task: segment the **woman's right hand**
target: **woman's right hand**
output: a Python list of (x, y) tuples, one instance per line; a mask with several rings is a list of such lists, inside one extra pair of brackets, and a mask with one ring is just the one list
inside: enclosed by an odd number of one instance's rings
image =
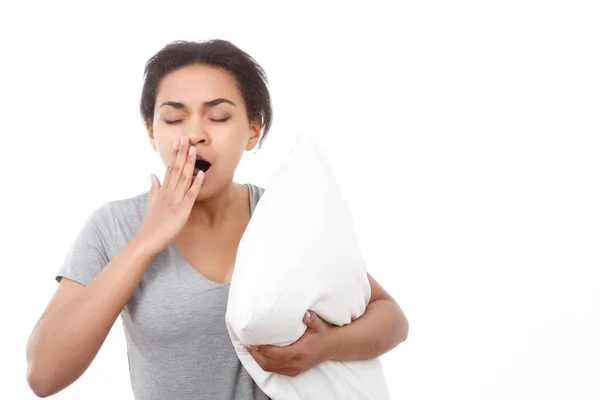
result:
[(151, 174), (152, 186), (146, 208), (144, 219), (137, 236), (143, 239), (146, 248), (156, 254), (167, 248), (184, 226), (188, 219), (202, 184), (204, 175), (201, 170), (194, 180), (193, 175), (196, 159), (196, 148), (189, 146), (189, 140), (184, 137), (179, 141), (174, 143), (173, 153), (166, 172), (162, 186), (155, 174)]
[[(99, 271), (85, 286), (80, 283), (66, 278), (61, 281), (59, 287), (30, 336), (27, 347), (27, 381), (38, 397), (48, 397), (62, 390), (77, 380), (93, 361), (112, 327), (138, 286), (151, 260), (171, 243), (187, 221), (202, 184), (203, 176), (201, 172), (192, 184), (196, 155), (195, 148), (190, 148), (187, 138), (175, 144), (162, 187), (156, 176), (152, 175), (152, 186), (147, 203), (143, 222), (134, 240), (117, 253), (106, 265), (98, 266)], [(89, 244), (77, 243), (78, 249), (89, 248)], [(73, 265), (78, 268), (86, 268), (85, 265)], [(92, 254), (92, 258), (99, 256)]]

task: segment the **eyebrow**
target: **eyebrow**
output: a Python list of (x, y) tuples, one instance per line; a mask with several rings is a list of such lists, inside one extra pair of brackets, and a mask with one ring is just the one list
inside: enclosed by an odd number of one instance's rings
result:
[[(222, 103), (226, 103), (232, 105), (237, 108), (237, 106), (231, 101), (227, 99), (223, 98), (219, 98), (209, 101), (205, 102), (203, 106), (209, 107), (213, 107), (218, 105)], [(183, 103), (171, 101), (167, 101), (163, 103), (162, 103), (159, 108), (165, 106), (171, 106), (177, 109), (182, 109), (186, 107)]]

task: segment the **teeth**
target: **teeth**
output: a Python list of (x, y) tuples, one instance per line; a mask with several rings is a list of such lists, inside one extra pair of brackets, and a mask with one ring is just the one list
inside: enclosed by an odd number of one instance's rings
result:
[(198, 159), (197, 161), (196, 159), (195, 167), (200, 170), (204, 172), (205, 172), (210, 168), (211, 164), (208, 162), (204, 160)]

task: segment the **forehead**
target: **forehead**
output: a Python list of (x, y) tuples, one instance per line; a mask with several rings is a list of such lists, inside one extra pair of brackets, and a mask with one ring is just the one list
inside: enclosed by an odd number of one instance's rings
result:
[(181, 68), (166, 75), (161, 82), (158, 89), (156, 104), (158, 105), (165, 101), (174, 101), (181, 102), (187, 105), (198, 105), (216, 98), (226, 98), (237, 104), (239, 108), (243, 103), (243, 99), (237, 87), (237, 82), (234, 76), (228, 72), (218, 68), (201, 65), (194, 65)]

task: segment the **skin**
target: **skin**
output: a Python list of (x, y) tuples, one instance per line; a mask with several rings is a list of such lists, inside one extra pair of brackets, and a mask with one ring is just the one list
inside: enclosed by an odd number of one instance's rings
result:
[(307, 330), (299, 340), (289, 346), (281, 347), (265, 345), (261, 346), (250, 346), (246, 348), (264, 371), (290, 376), (296, 376), (312, 368), (325, 361), (348, 361), (372, 359), (388, 352), (406, 339), (408, 334), (408, 322), (403, 312), (391, 296), (368, 274), (369, 281), (372, 289), (371, 297), (365, 313), (360, 317), (349, 324), (342, 327), (334, 326), (326, 322), (313, 312), (308, 311), (302, 320), (307, 326)]
[[(231, 278), (238, 244), (250, 218), (248, 187), (233, 182), (234, 173), (245, 151), (253, 150), (258, 143), (262, 126), (260, 117), (250, 122), (247, 115), (245, 102), (232, 75), (220, 69), (197, 65), (183, 68), (165, 77), (159, 87), (152, 126), (148, 126), (148, 137), (164, 163), (168, 163), (173, 151), (172, 143), (184, 138), (200, 155), (211, 163), (187, 222), (174, 240), (174, 244), (190, 264), (207, 278), (220, 283), (228, 283)], [(223, 99), (219, 104), (213, 105), (215, 99)], [(172, 103), (181, 103), (173, 107)]]
[[(102, 270), (86, 287), (64, 277), (34, 328), (27, 343), (27, 380), (34, 393), (40, 397), (50, 396), (66, 388), (80, 377), (92, 362), (117, 318), (138, 285), (152, 259), (172, 242), (193, 267), (209, 279), (222, 283), (230, 282), (238, 244), (250, 218), (247, 186), (233, 182), (234, 173), (244, 152), (256, 148), (262, 127), (260, 118), (249, 120), (243, 98), (237, 89), (236, 79), (226, 71), (197, 65), (182, 68), (167, 75), (160, 84), (152, 123), (147, 126), (148, 138), (167, 168), (163, 182), (151, 175), (152, 186), (143, 223), (136, 236)], [(408, 323), (401, 309), (370, 275), (372, 296), (364, 316), (343, 327), (331, 327), (312, 312), (306, 321), (308, 329), (299, 341), (284, 348), (265, 346), (249, 350), (264, 370), (294, 376), (326, 360), (355, 360), (376, 357), (390, 350), (407, 338)], [(213, 164), (207, 173), (193, 177), (194, 165), (198, 154)]]

